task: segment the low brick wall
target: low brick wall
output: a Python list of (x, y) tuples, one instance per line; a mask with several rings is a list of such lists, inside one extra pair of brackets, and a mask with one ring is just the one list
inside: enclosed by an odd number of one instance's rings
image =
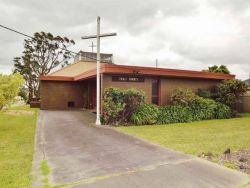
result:
[(30, 101), (30, 108), (40, 108), (40, 101)]

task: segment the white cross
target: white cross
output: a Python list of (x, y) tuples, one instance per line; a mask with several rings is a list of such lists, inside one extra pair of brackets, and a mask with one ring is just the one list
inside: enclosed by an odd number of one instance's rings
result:
[(95, 38), (97, 39), (97, 69), (96, 86), (97, 88), (96, 93), (97, 98), (96, 111), (97, 109), (96, 116), (96, 125), (101, 125), (100, 118), (100, 38), (102, 37), (115, 36), (118, 34), (114, 33), (100, 34), (100, 18), (98, 15), (97, 20), (97, 35), (84, 36), (80, 38), (84, 39), (88, 39)]

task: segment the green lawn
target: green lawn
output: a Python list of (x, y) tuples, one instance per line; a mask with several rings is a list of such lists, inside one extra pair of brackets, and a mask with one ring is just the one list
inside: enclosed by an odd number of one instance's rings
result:
[(203, 153), (212, 152), (213, 156), (217, 156), (221, 154), (229, 147), (232, 151), (243, 149), (250, 149), (250, 113), (246, 114), (243, 114), (241, 118), (228, 119), (224, 120), (213, 120), (196, 122), (188, 123), (165, 125), (149, 126), (142, 126), (120, 127), (116, 128), (123, 132), (140, 137), (154, 143), (176, 150), (182, 151), (189, 154), (197, 155)]
[(14, 107), (7, 111), (0, 111), (0, 187), (9, 188), (18, 188), (29, 187), (31, 180), (31, 169), (33, 156), (34, 146), (34, 137), (36, 125), (37, 110), (31, 109), (27, 106), (20, 106), (18, 107)]

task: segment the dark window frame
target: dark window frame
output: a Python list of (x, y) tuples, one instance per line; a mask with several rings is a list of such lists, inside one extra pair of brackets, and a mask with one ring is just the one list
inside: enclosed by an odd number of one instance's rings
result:
[(152, 94), (151, 98), (151, 102), (154, 104), (159, 105), (160, 103), (160, 79), (158, 78), (152, 78), (152, 87), (151, 94)]

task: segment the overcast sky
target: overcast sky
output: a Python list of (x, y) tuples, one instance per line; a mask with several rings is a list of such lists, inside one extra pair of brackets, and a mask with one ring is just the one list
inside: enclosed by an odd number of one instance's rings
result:
[[(119, 36), (102, 39), (101, 44), (101, 51), (115, 54), (114, 55), (115, 64), (124, 64), (150, 66), (154, 66), (156, 57), (160, 67), (193, 70), (201, 70), (215, 64), (219, 65), (223, 64), (229, 67), (230, 71), (241, 79), (248, 79), (250, 71), (250, 0), (128, 0), (45, 0), (0, 0), (0, 24), (5, 25), (31, 35), (35, 32), (40, 31), (50, 32), (55, 35), (67, 36), (69, 38), (74, 40), (77, 44), (70, 50), (77, 51), (82, 50), (91, 51), (90, 45), (93, 40), (80, 40), (82, 35), (96, 34), (96, 17), (101, 15), (101, 32), (117, 32)], [(13, 67), (13, 57), (20, 56), (23, 49), (23, 43), (24, 37), (0, 28), (0, 73), (10, 73)]]

